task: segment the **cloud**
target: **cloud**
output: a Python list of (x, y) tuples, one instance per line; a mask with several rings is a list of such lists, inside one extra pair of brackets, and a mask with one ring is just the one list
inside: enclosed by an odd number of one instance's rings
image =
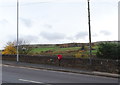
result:
[(52, 25), (48, 24), (45, 24), (42, 26), (48, 29), (52, 29)]
[(77, 39), (84, 39), (87, 35), (88, 37), (88, 33), (86, 32), (80, 32), (76, 34), (75, 37)]
[(74, 40), (74, 37), (73, 36), (69, 36), (65, 38), (69, 40)]
[(25, 26), (28, 27), (32, 27), (32, 21), (30, 19), (20, 18), (20, 19)]
[(38, 36), (30, 35), (23, 35), (22, 34), (21, 39), (29, 42), (34, 42), (38, 41)]
[(66, 37), (65, 34), (61, 33), (56, 33), (58, 32), (54, 33), (56, 32), (52, 33), (48, 32), (41, 32), (40, 35), (41, 36), (46, 39), (49, 40), (60, 40), (65, 38)]
[(110, 35), (111, 33), (109, 31), (105, 30), (101, 30), (100, 33), (101, 34), (106, 35)]
[(82, 2), (82, 0), (33, 0), (35, 1), (31, 0), (20, 0), (21, 2), (25, 1), (23, 2), (32, 2), (30, 3), (35, 2), (39, 2), (43, 3), (48, 2)]
[(9, 22), (5, 19), (1, 19), (3, 20), (0, 20), (0, 24), (7, 24)]
[[(34, 42), (38, 40), (38, 36), (32, 35), (22, 35), (22, 33), (19, 37), (19, 40), (22, 40), (30, 42)], [(8, 35), (4, 38), (8, 41), (12, 41), (10, 42), (15, 41), (17, 40), (17, 39), (16, 35), (10, 34), (12, 35)]]
[[(35, 2), (39, 2), (43, 3), (48, 2), (79, 2), (88, 1), (86, 0), (20, 0), (20, 2), (32, 2), (30, 3)], [(93, 1), (98, 1), (101, 2), (99, 1), (104, 2), (113, 2), (118, 0), (90, 0)]]
[(92, 36), (93, 37), (97, 37), (99, 35), (97, 33), (93, 33)]

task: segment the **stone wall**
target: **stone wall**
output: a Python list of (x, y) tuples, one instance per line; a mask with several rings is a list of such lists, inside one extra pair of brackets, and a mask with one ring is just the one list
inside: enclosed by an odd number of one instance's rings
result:
[[(65, 67), (70, 67), (82, 70), (98, 71), (113, 73), (118, 73), (120, 69), (120, 67), (119, 69), (120, 63), (119, 65), (120, 61), (119, 60), (115, 60), (99, 59), (92, 59), (92, 63), (90, 66), (90, 60), (88, 59), (75, 58), (63, 57), (63, 58), (60, 63), (60, 66)], [(37, 64), (45, 64), (57, 66), (59, 65), (59, 60), (58, 62), (57, 56), (45, 56), (41, 55), (40, 57), (40, 55), (38, 56), (22, 55), (19, 56), (20, 62), (36, 63)], [(2, 59), (5, 60), (17, 61), (16, 60), (16, 55), (2, 55)]]

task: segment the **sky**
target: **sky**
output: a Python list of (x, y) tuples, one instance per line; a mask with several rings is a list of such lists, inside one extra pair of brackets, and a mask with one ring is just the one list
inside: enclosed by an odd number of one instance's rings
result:
[[(75, 42), (78, 43), (89, 42), (88, 13), (87, 7), (88, 8), (87, 4), (87, 0), (19, 0), (19, 24), (18, 22), (19, 30), (19, 39), (21, 39), (27, 41), (32, 44), (46, 44), (67, 43), (71, 43)], [(118, 0), (90, 0), (91, 23), (91, 38), (92, 42), (101, 41), (109, 41), (118, 40)], [(17, 0), (0, 0), (0, 35), (1, 33), (0, 40), (0, 49), (3, 49), (6, 45), (6, 43), (11, 41), (11, 42), (17, 39)]]

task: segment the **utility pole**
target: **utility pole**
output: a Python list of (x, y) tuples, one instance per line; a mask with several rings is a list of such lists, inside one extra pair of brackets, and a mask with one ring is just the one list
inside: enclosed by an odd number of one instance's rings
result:
[(17, 62), (19, 62), (19, 1), (17, 0)]
[(92, 63), (91, 59), (92, 55), (92, 53), (91, 49), (92, 51), (91, 42), (91, 27), (90, 23), (91, 25), (90, 20), (90, 0), (86, 0), (88, 1), (88, 20), (89, 32), (89, 49), (90, 53), (89, 51), (90, 57), (90, 66)]

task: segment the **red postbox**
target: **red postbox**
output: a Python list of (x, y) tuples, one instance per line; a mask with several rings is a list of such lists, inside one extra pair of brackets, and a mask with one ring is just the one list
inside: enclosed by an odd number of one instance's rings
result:
[(58, 56), (58, 60), (61, 60), (62, 59), (62, 55), (56, 55)]
[(59, 62), (59, 66), (60, 66), (60, 62), (62, 58), (62, 55), (57, 55), (58, 57)]

